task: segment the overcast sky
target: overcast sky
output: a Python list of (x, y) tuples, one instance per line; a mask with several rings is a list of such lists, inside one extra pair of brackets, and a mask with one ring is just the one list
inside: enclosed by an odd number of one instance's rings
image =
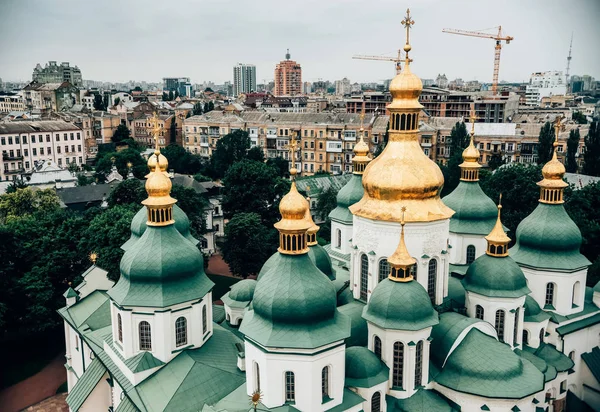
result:
[(348, 78), (353, 82), (381, 81), (394, 75), (393, 63), (350, 59), (354, 54), (391, 55), (404, 44), (405, 34), (401, 24), (406, 8), (410, 7), (415, 24), (411, 34), (413, 71), (423, 78), (434, 78), (439, 73), (445, 73), (449, 79), (491, 81), (494, 55), (494, 41), (442, 33), (442, 27), (476, 30), (502, 25), (504, 33), (515, 38), (511, 44), (503, 46), (499, 80), (527, 81), (532, 71), (565, 70), (571, 32), (574, 33), (571, 74), (589, 74), (600, 80), (600, 0), (295, 0), (173, 0), (0, 0), (0, 77), (4, 80), (30, 80), (34, 65), (52, 60), (69, 62), (80, 67), (84, 79), (111, 81), (143, 80), (158, 81), (164, 77), (187, 76), (195, 83), (232, 80), (232, 66), (239, 61), (257, 65), (257, 82), (272, 80), (274, 65), (283, 58), (287, 47), (293, 59), (302, 64), (304, 81)]

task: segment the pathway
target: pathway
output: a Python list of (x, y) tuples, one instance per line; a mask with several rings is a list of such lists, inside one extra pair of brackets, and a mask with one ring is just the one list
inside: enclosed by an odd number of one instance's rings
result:
[(233, 277), (233, 276), (227, 263), (225, 262), (220, 254), (213, 254), (209, 259), (208, 267), (207, 272), (211, 274)]
[(69, 408), (66, 402), (66, 398), (67, 394), (63, 393), (64, 394), (59, 394), (49, 398), (37, 404), (31, 406), (23, 410), (23, 412), (69, 412)]

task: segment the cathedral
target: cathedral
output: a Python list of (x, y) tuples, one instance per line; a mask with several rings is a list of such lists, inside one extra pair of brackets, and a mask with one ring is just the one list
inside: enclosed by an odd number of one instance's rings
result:
[[(538, 207), (518, 225), (514, 247), (502, 221), (501, 199), (489, 199), (479, 186), (480, 157), (472, 127), (470, 145), (463, 151), (460, 185), (445, 198), (439, 197), (444, 181), (440, 168), (423, 153), (418, 141), (421, 81), (411, 70), (409, 31), (413, 22), (407, 11), (404, 68), (392, 79), (388, 143), (382, 153), (372, 160), (363, 132), (354, 149), (353, 176), (338, 194), (337, 206), (331, 213), (331, 244), (323, 247), (316, 242), (319, 228), (311, 218), (308, 201), (299, 193), (294, 180), (298, 170), (291, 168), (291, 190), (280, 200), (281, 219), (274, 225), (279, 233), (279, 250), (265, 263), (256, 280), (240, 280), (223, 296), (212, 296), (214, 285), (203, 270), (203, 257), (189, 231), (189, 221), (172, 196), (166, 158), (157, 149), (148, 162), (147, 197), (131, 224), (131, 238), (124, 244), (118, 283), (111, 283), (102, 268), (92, 265), (83, 275), (82, 283), (65, 291), (66, 306), (58, 311), (65, 325), (68, 402), (71, 411), (159, 411), (212, 412), (285, 411), (378, 412), (474, 411), (532, 412), (600, 409), (600, 286), (586, 287), (588, 260), (580, 253), (581, 233), (563, 208), (564, 168), (555, 155), (543, 168)], [(213, 305), (214, 298), (223, 300), (224, 307)]]

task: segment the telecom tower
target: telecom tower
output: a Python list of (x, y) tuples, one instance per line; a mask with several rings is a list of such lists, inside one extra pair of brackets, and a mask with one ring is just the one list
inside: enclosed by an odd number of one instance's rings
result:
[(569, 78), (570, 62), (572, 58), (571, 53), (572, 49), (573, 31), (572, 34), (570, 43), (569, 52), (567, 59), (567, 64), (565, 78), (567, 93), (570, 92), (571, 88), (569, 82)]

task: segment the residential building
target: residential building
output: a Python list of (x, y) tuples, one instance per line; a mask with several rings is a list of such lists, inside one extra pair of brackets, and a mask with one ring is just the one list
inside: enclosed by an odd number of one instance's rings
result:
[(189, 77), (176, 77), (174, 78), (163, 78), (163, 91), (169, 92), (170, 91), (174, 92), (178, 92), (180, 96), (192, 97), (192, 86)]
[(86, 154), (84, 137), (81, 129), (74, 124), (59, 120), (41, 120), (39, 121), (16, 121), (5, 123), (0, 123), (0, 149), (2, 156), (0, 171), (0, 180), (13, 180), (24, 174), (31, 173), (36, 165), (50, 159), (60, 167), (68, 167), (69, 164), (74, 163), (81, 167), (86, 161)]
[[(151, 124), (150, 120), (154, 113), (144, 113), (132, 120), (130, 129), (132, 133), (132, 138), (137, 142), (144, 145), (152, 147), (155, 145), (154, 138), (152, 137)], [(170, 144), (170, 130), (171, 124), (175, 119), (175, 114), (166, 114), (160, 113), (159, 116), (158, 124), (160, 128), (159, 137), (159, 146), (162, 148)]]
[(335, 83), (335, 90), (336, 88), (335, 94), (339, 96), (343, 96), (351, 94), (352, 88), (352, 86), (349, 79), (345, 78), (341, 79), (343, 80), (336, 80)]
[(104, 111), (95, 111), (92, 113), (93, 121), (93, 125), (92, 129), (93, 133), (93, 137), (97, 145), (102, 144), (112, 143), (112, 138), (118, 127), (122, 122), (120, 117)]
[(83, 86), (83, 83), (81, 71), (77, 66), (70, 66), (70, 62), (62, 62), (59, 66), (56, 61), (50, 61), (43, 67), (38, 63), (33, 71), (32, 80), (38, 83), (60, 83), (67, 82), (78, 88)]
[(80, 103), (80, 96), (79, 89), (75, 86), (68, 82), (56, 83), (40, 83), (32, 82), (23, 89), (24, 104), (26, 109), (36, 112), (44, 113), (70, 110), (71, 108)]
[(233, 67), (233, 93), (234, 97), (236, 97), (243, 93), (257, 92), (256, 77), (256, 65), (238, 63), (238, 64)]
[(445, 74), (438, 74), (438, 76), (436, 78), (435, 83), (437, 87), (444, 89), (448, 87), (448, 80)]
[(14, 111), (21, 111), (25, 110), (25, 106), (23, 97), (21, 95), (11, 94), (5, 95), (0, 95), (0, 113), (6, 113)]
[(526, 88), (526, 105), (531, 106), (539, 106), (543, 97), (558, 95), (565, 95), (567, 91), (567, 86), (564, 81), (565, 77), (562, 71), (549, 71), (547, 72), (540, 72), (532, 73), (530, 77), (530, 81)]
[(302, 70), (300, 64), (290, 59), (291, 56), (288, 48), (286, 55), (286, 59), (277, 64), (274, 73), (274, 96), (294, 96), (302, 93)]
[(357, 95), (352, 95), (351, 97), (344, 100), (347, 113), (363, 113), (370, 114), (375, 113), (382, 114), (386, 114), (386, 107), (391, 101), (391, 95), (386, 92), (367, 92)]

